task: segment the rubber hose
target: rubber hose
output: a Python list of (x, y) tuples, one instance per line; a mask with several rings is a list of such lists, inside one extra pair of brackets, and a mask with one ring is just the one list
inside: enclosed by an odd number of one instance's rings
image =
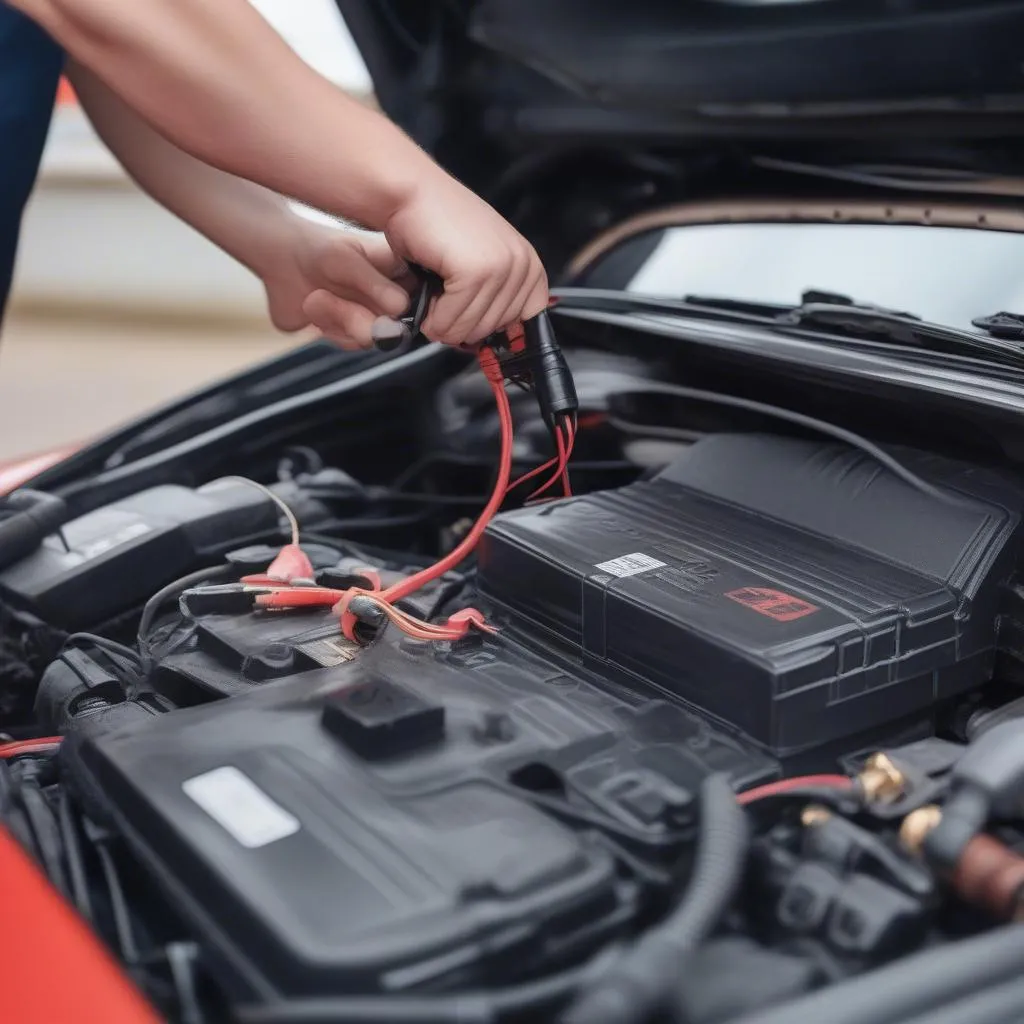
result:
[(980, 936), (919, 953), (888, 966), (822, 989), (800, 999), (736, 1020), (733, 1024), (833, 1024), (904, 1024), (915, 1016), (939, 1009), (948, 1003), (984, 988), (1018, 976), (1024, 964), (1024, 925), (1012, 925), (995, 929)]
[(646, 933), (610, 967), (593, 987), (586, 989), (560, 1019), (563, 1024), (628, 1024), (644, 1020), (669, 998), (678, 983), (679, 972), (688, 954), (710, 935), (733, 900), (741, 882), (749, 847), (750, 827), (746, 812), (740, 807), (726, 775), (711, 775), (702, 784), (700, 823), (694, 869), (684, 898), (662, 923)]

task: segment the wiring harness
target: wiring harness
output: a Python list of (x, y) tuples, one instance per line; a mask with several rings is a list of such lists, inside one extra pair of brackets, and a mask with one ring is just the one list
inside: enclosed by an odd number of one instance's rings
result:
[[(472, 554), (487, 527), (511, 491), (531, 479), (547, 476), (527, 500), (546, 500), (557, 484), (563, 497), (572, 496), (568, 465), (576, 438), (578, 401), (570, 370), (557, 343), (547, 310), (478, 348), (476, 360), (492, 391), (500, 422), (500, 447), (497, 476), (489, 501), (459, 544), (439, 561), (385, 588), (375, 570), (358, 568), (347, 588), (317, 586), (312, 565), (301, 546), (298, 521), (276, 496), (267, 491), (289, 519), (292, 537), (264, 573), (243, 577), (240, 584), (257, 610), (274, 611), (331, 607), (340, 618), (343, 635), (352, 642), (366, 642), (384, 623), (391, 623), (412, 638), (427, 642), (456, 641), (475, 629), (489, 634), (496, 631), (474, 607), (456, 612), (441, 624), (420, 619), (398, 606), (403, 599), (445, 575)], [(511, 477), (514, 436), (514, 426), (506, 383), (532, 391), (552, 437), (555, 454), (546, 462), (513, 481)]]

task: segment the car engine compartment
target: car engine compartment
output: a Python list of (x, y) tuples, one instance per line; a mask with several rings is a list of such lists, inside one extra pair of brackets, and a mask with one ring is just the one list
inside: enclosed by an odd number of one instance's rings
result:
[[(1018, 920), (1024, 883), (1020, 804), (1024, 792), (1023, 593), (1019, 579), (1024, 478), (934, 452), (886, 446), (764, 406), (674, 385), (640, 359), (569, 350), (580, 399), (571, 494), (532, 500), (515, 487), (469, 558), (399, 600), (394, 618), (366, 606), (347, 627), (333, 602), (277, 607), (265, 601), (267, 570), (296, 542), (313, 572), (291, 588), (313, 596), (355, 586), (386, 593), (457, 547), (488, 498), (499, 426), (477, 370), (455, 373), (433, 397), (434, 446), (383, 482), (363, 480), (308, 446), (279, 445), (271, 474), (161, 484), (70, 518), (0, 570), (0, 703), (8, 736), (0, 747), (0, 820), (108, 947), (165, 1018), (185, 1022), (556, 1020), (582, 1024), (641, 1022), (927, 1021), (988, 989), (1020, 1007)], [(513, 394), (515, 470), (548, 464), (547, 432), (532, 397)], [(406, 632), (407, 622), (466, 626), (459, 638)], [(683, 403), (717, 414), (659, 418), (658, 409)], [(24, 493), (5, 514), (32, 507)]]

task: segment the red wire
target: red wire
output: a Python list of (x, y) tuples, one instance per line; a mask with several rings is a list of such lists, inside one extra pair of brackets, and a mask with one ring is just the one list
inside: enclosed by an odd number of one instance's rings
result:
[(519, 477), (511, 483), (508, 488), (508, 492), (510, 492), (529, 480), (554, 467), (558, 462), (558, 456), (556, 456)]
[(568, 467), (569, 460), (571, 456), (575, 442), (576, 430), (575, 426), (571, 418), (567, 418), (565, 422), (565, 428), (566, 436), (564, 458), (562, 462), (562, 472), (561, 477), (564, 497), (572, 497), (572, 492)]
[(554, 433), (558, 454), (553, 461), (557, 464), (554, 474), (541, 486), (532, 493), (526, 501), (534, 502), (553, 486), (561, 480), (565, 489), (565, 478), (567, 474), (567, 463), (571, 450), (571, 446), (562, 430), (568, 431), (568, 422), (556, 424)]
[(560, 431), (556, 428), (554, 435), (556, 440), (558, 453), (551, 463), (554, 467), (554, 472), (545, 482), (530, 494), (526, 500), (528, 504), (536, 501), (542, 496), (560, 479), (563, 470), (564, 452), (564, 443)]
[(737, 799), (741, 805), (746, 805), (761, 799), (805, 788), (822, 788), (842, 790), (850, 790), (853, 786), (853, 780), (849, 777), (836, 774), (814, 774), (785, 779), (759, 786), (738, 794)]
[(541, 493), (561, 478), (566, 495), (571, 494), (567, 466), (575, 438), (575, 424), (567, 417), (557, 424), (555, 434), (559, 456), (526, 474), (510, 485), (514, 431), (514, 425), (502, 367), (494, 351), (484, 346), (477, 353), (480, 366), (490, 385), (496, 404), (501, 428), (499, 468), (494, 490), (476, 522), (457, 547), (439, 561), (381, 591), (369, 591), (356, 587), (343, 591), (334, 591), (329, 588), (276, 588), (255, 598), (257, 604), (268, 609), (315, 605), (337, 599), (336, 609), (341, 616), (343, 632), (353, 640), (356, 620), (349, 606), (360, 595), (370, 597), (379, 604), (393, 622), (410, 635), (423, 640), (458, 639), (472, 626), (493, 632), (477, 611), (471, 609), (450, 618), (446, 627), (423, 622), (393, 606), (426, 584), (441, 577), (471, 554), (511, 488), (557, 464), (556, 474), (535, 494)]
[(471, 554), (492, 518), (496, 514), (505, 498), (511, 474), (513, 439), (514, 428), (508, 395), (505, 389), (503, 375), (496, 356), (488, 348), (480, 348), (478, 355), (481, 368), (486, 375), (496, 402), (501, 428), (501, 445), (498, 476), (492, 495), (475, 524), (456, 548), (438, 562), (400, 581), (384, 591), (380, 596), (385, 601), (393, 604), (452, 569)]
[(52, 749), (56, 749), (61, 744), (61, 737), (44, 737), (27, 740), (10, 742), (0, 745), (0, 759), (8, 759), (22, 754), (47, 752)]

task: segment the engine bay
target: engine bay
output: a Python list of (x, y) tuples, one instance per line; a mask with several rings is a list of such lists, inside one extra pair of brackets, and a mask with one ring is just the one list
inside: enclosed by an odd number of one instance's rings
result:
[[(432, 451), (405, 459), (388, 481), (366, 480), (307, 445), (277, 448), (272, 472), (157, 485), (54, 524), (40, 515), (41, 542), (0, 567), (3, 824), (108, 947), (165, 1019), (186, 1022), (561, 1020), (573, 1024), (911, 1020), (894, 992), (921, 999), (915, 1022), (975, 991), (954, 969), (913, 988), (921, 962), (993, 943), (1020, 914), (1024, 878), (1019, 809), (1024, 779), (1020, 559), (1024, 481), (1012, 473), (933, 452), (885, 445), (787, 411), (667, 383), (639, 359), (570, 351), (581, 407), (570, 438), (572, 493), (534, 495), (525, 484), (539, 466), (561, 487), (564, 465), (549, 458), (544, 411), (512, 392), (517, 430), (504, 509), (483, 522), (502, 427), (475, 368), (454, 374), (434, 396)], [(713, 425), (651, 422), (651, 409), (681, 402), (719, 409)], [(283, 604), (273, 568), (298, 552)], [(991, 985), (1011, 981), (1010, 967), (988, 958)], [(843, 1009), (812, 1015), (824, 992)], [(887, 1007), (870, 1004), (886, 978)], [(450, 559), (471, 538), (472, 558)], [(24, 494), (5, 513), (33, 507)]]

